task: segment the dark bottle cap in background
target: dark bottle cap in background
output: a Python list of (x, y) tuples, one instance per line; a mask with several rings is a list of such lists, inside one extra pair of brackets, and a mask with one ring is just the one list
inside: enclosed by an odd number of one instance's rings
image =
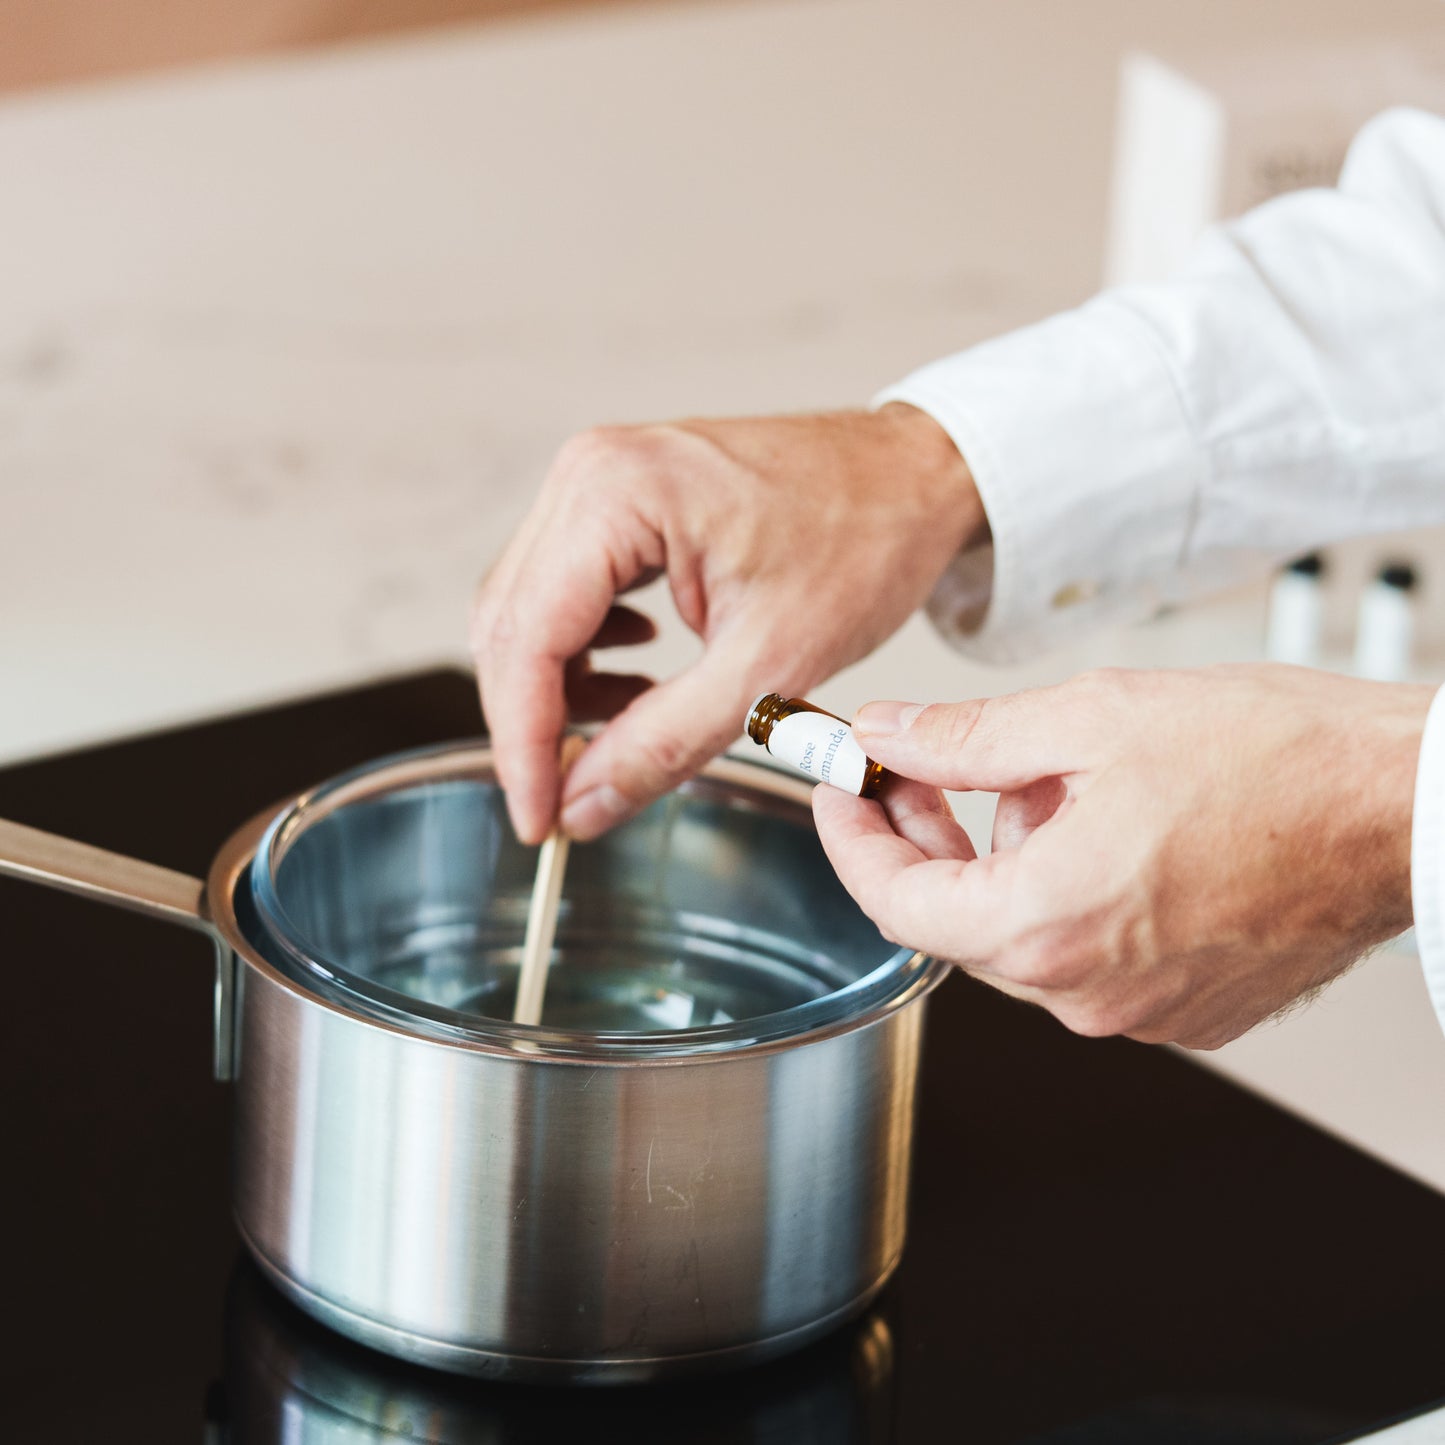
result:
[(1417, 585), (1418, 579), (1415, 568), (1411, 564), (1401, 561), (1390, 561), (1381, 565), (1377, 575), (1377, 582), (1403, 592), (1413, 591)]
[(1315, 578), (1321, 577), (1325, 571), (1325, 565), (1322, 555), (1317, 552), (1311, 552), (1292, 561), (1288, 565), (1286, 570), (1297, 575)]

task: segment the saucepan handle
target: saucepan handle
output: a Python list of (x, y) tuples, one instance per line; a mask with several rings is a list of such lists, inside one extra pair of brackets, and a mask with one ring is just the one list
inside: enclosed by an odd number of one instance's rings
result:
[(188, 875), (12, 822), (0, 820), (0, 874), (27, 880), (203, 931), (213, 940), (216, 956), (214, 1016), (215, 1075), (219, 1080), (235, 1077), (235, 992), (237, 965), (232, 949), (214, 925), (207, 906), (204, 882)]

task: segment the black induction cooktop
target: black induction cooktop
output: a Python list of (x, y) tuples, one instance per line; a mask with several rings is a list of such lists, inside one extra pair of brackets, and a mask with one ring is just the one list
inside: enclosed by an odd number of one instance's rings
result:
[[(400, 1365), (331, 1335), (278, 1298), (244, 1261), (227, 1209), (229, 1093), (210, 1079), (210, 961), (205, 940), (139, 917), (0, 878), (4, 989), (0, 1052), (6, 1166), (0, 1191), (7, 1329), (0, 1355), (0, 1435), (15, 1441), (471, 1441), (777, 1442), (798, 1445), (898, 1442), (1304, 1445), (1345, 1439), (1445, 1399), (1445, 1198), (1169, 1051), (1071, 1036), (1046, 1016), (957, 976), (931, 1002), (909, 1242), (901, 1272), (869, 1316), (794, 1358), (706, 1383), (604, 1391), (486, 1386)], [(475, 733), (481, 724), (470, 680), (438, 671), (0, 771), (0, 815), (197, 874), (240, 821), (303, 786), (389, 751)]]

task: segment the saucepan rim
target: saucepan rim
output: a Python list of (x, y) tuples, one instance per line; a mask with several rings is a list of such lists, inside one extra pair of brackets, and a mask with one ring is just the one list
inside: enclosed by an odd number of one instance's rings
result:
[[(897, 947), (872, 970), (841, 988), (776, 1013), (720, 1024), (679, 1030), (597, 1031), (526, 1025), (456, 1013), (355, 977), (335, 960), (313, 955), (285, 916), (269, 876), (291, 842), (316, 819), (341, 806), (423, 783), (490, 780), (491, 751), (484, 740), (461, 740), (391, 754), (356, 767), (303, 792), (239, 832), (221, 853), (212, 872), (211, 891), (221, 927), (247, 946), (241, 950), (248, 963), (316, 1001), (376, 1025), (433, 1042), (523, 1058), (597, 1065), (697, 1061), (786, 1048), (865, 1026), (931, 990), (947, 972), (947, 965), (912, 950)], [(794, 813), (806, 808), (813, 785), (749, 760), (726, 756), (711, 763), (679, 792), (727, 799), (731, 807)], [(242, 925), (235, 905), (238, 889), (251, 896), (265, 940), (254, 939)]]

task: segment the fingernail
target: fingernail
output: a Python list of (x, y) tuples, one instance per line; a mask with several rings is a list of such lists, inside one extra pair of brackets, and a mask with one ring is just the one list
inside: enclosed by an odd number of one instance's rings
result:
[(564, 805), (560, 820), (562, 830), (574, 840), (589, 841), (623, 820), (633, 811), (629, 803), (616, 788), (608, 784), (601, 784), (583, 793)]
[(855, 731), (875, 736), (888, 736), (907, 730), (927, 705), (889, 701), (868, 703), (858, 711), (853, 721)]
[(549, 830), (548, 826), (533, 819), (520, 817), (513, 812), (512, 818), (513, 828), (519, 842), (526, 846), (537, 846), (546, 836)]
[(508, 811), (517, 840), (527, 846), (535, 846), (545, 837), (550, 828), (550, 821), (538, 809), (527, 807), (519, 798), (507, 793), (503, 786)]

